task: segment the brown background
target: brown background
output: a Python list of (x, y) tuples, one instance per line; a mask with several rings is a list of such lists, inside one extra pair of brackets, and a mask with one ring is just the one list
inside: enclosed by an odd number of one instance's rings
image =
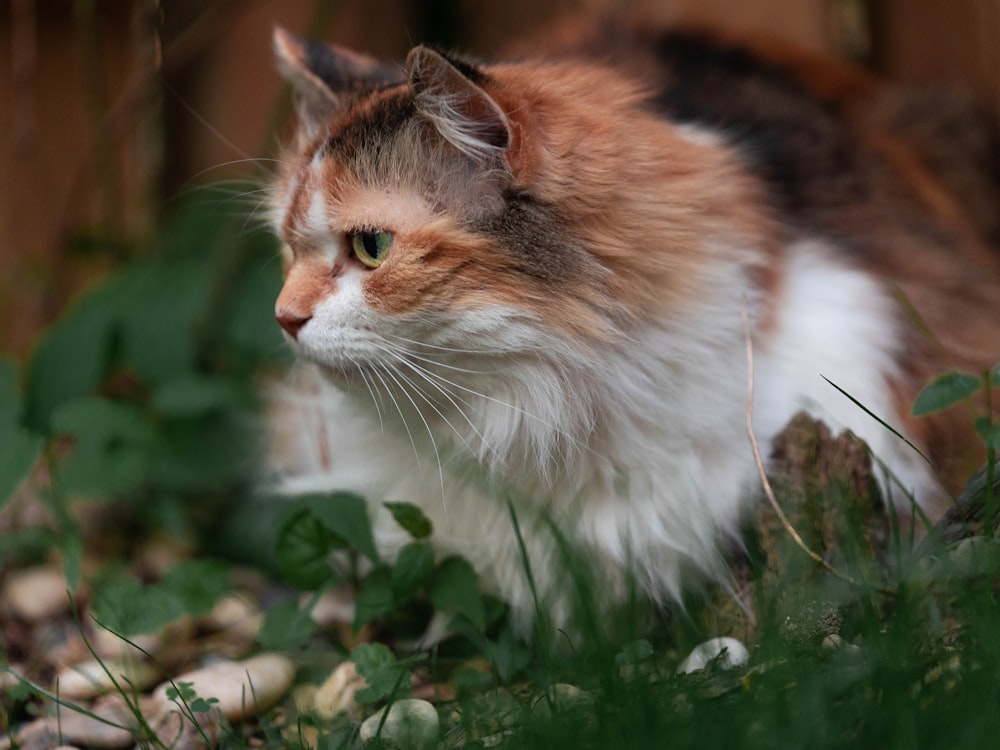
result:
[(189, 189), (208, 181), (265, 174), (244, 160), (272, 153), (287, 108), (279, 80), (272, 70), (269, 36), (275, 22), (303, 35), (326, 38), (380, 55), (399, 57), (416, 41), (431, 41), (489, 55), (560, 14), (610, 7), (617, 12), (636, 5), (654, 20), (688, 18), (790, 39), (813, 50), (850, 57), (897, 81), (974, 89), (989, 101), (1000, 105), (1000, 0), (666, 0), (632, 3), (594, 0), (340, 0), (0, 0), (0, 351), (24, 355), (39, 329), (54, 318), (74, 292), (141, 249), (159, 220)]

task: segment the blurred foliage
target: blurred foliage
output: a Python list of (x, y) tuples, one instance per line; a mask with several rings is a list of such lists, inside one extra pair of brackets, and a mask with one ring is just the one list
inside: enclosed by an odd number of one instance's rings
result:
[(40, 338), (22, 373), (9, 361), (0, 366), (0, 431), (6, 448), (0, 452), (0, 504), (5, 503), (41, 458), (49, 479), (46, 495), (58, 518), (66, 520), (62, 533), (70, 531), (68, 506), (75, 498), (84, 497), (120, 504), (127, 517), (155, 529), (167, 518), (179, 519), (188, 534), (199, 531), (231, 502), (246, 494), (263, 440), (256, 413), (261, 375), (285, 362), (288, 354), (270, 312), (281, 283), (274, 239), (263, 231), (240, 230), (244, 220), (219, 210), (218, 199), (201, 196), (189, 198), (163, 228), (150, 251), (84, 293)]

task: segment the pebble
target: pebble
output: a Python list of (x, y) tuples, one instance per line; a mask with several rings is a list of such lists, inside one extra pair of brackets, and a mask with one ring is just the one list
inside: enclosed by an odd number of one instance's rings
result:
[(218, 601), (209, 614), (205, 616), (202, 625), (208, 629), (215, 631), (233, 631), (246, 632), (255, 637), (263, 618), (257, 607), (245, 597), (233, 594), (228, 594)]
[(532, 705), (532, 711), (537, 715), (544, 717), (551, 716), (553, 711), (564, 712), (583, 707), (588, 707), (593, 704), (593, 699), (588, 693), (573, 685), (564, 683), (557, 683), (534, 701)]
[(862, 648), (844, 639), (838, 634), (829, 634), (821, 641), (821, 647), (825, 650), (843, 650), (848, 653), (860, 653)]
[[(378, 735), (381, 739), (401, 748), (412, 748), (416, 750), (425, 750), (436, 745), (439, 735), (440, 721), (436, 710), (432, 704), (426, 701), (414, 699), (406, 699), (397, 701), (374, 714), (363, 722), (360, 729), (360, 737), (363, 742), (369, 743)], [(382, 724), (383, 714), (386, 720)]]
[(148, 662), (133, 660), (111, 660), (102, 662), (93, 659), (60, 669), (54, 680), (59, 696), (73, 700), (87, 700), (116, 689), (114, 681), (123, 689), (130, 692), (133, 690), (142, 691), (154, 684), (161, 675), (161, 671)]
[(224, 661), (180, 675), (158, 686), (152, 695), (164, 710), (168, 711), (177, 709), (176, 703), (167, 698), (167, 691), (174, 685), (189, 683), (197, 696), (204, 699), (216, 698), (213, 709), (232, 722), (257, 715), (276, 703), (291, 687), (295, 674), (295, 668), (291, 660), (277, 654), (264, 653), (243, 661)]
[[(327, 627), (344, 624), (352, 625), (355, 617), (355, 596), (350, 587), (340, 586), (322, 594), (316, 602), (310, 613), (312, 621), (321, 627)], [(309, 597), (303, 597), (304, 602)]]
[(977, 536), (962, 539), (954, 548), (949, 551), (948, 556), (960, 576), (967, 577), (987, 574), (990, 570), (991, 561), (994, 569), (1000, 564), (1000, 539)]
[(677, 674), (688, 674), (705, 668), (709, 663), (713, 662), (723, 669), (730, 669), (745, 664), (749, 659), (749, 652), (741, 642), (731, 637), (720, 637), (710, 639), (696, 646), (677, 668)]
[(156, 656), (160, 655), (176, 644), (188, 643), (194, 635), (196, 625), (192, 617), (184, 616), (168, 624), (157, 633), (135, 635), (128, 638), (134, 646), (105, 628), (97, 628), (91, 639), (91, 644), (102, 659), (144, 659), (147, 655)]
[(364, 679), (358, 674), (353, 661), (345, 661), (337, 667), (317, 690), (313, 698), (313, 710), (323, 721), (329, 721), (341, 713), (346, 713), (353, 718), (358, 718), (361, 709), (354, 699), (355, 693), (366, 686)]
[(93, 706), (88, 710), (96, 716), (118, 725), (114, 726), (87, 715), (65, 708), (59, 708), (59, 716), (51, 716), (43, 719), (47, 732), (65, 742), (90, 748), (98, 748), (110, 750), (129, 747), (136, 742), (130, 727), (135, 724), (135, 719), (120, 696), (113, 696)]
[(13, 613), (21, 619), (32, 624), (47, 620), (63, 614), (70, 610), (70, 599), (67, 590), (67, 584), (60, 569), (48, 566), (44, 566), (15, 571), (9, 574), (4, 591), (4, 598)]

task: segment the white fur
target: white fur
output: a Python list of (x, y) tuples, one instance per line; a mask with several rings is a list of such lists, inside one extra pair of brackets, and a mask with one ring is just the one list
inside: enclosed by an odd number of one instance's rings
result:
[[(595, 351), (564, 339), (526, 312), (503, 308), (472, 311), (456, 319), (378, 319), (361, 296), (361, 269), (346, 272), (336, 293), (319, 306), (295, 345), (303, 356), (335, 372), (345, 360), (369, 363), (365, 377), (346, 372), (339, 388), (316, 376), (309, 394), (296, 389), (284, 404), (302, 420), (300, 457), (317, 457), (284, 481), (288, 492), (350, 489), (372, 500), (381, 552), (390, 558), (407, 539), (380, 504), (387, 500), (417, 503), (433, 521), (438, 549), (466, 556), (490, 586), (529, 619), (534, 606), (507, 500), (516, 509), (538, 592), (558, 623), (570, 618), (567, 570), (544, 518), (549, 517), (594, 565), (609, 601), (623, 597), (627, 570), (653, 598), (679, 597), (686, 571), (720, 574), (719, 540), (736, 533), (741, 517), (758, 493), (755, 468), (745, 430), (746, 380), (744, 306), (754, 321), (763, 315), (742, 266), (719, 260), (699, 304), (674, 320), (648, 321), (627, 340)], [(872, 277), (847, 267), (822, 241), (791, 245), (774, 331), (754, 331), (755, 365), (754, 414), (758, 438), (765, 447), (798, 409), (807, 408), (835, 427), (855, 430), (919, 499), (929, 494), (929, 476), (917, 459), (891, 435), (823, 380), (824, 374), (878, 414), (892, 414), (887, 378), (893, 374), (896, 324), (888, 295)], [(328, 464), (312, 446), (322, 438), (330, 449)]]

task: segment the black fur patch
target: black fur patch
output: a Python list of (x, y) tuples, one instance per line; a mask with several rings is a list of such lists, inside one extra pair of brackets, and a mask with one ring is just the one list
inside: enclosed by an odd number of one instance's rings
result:
[(396, 95), (391, 95), (366, 111), (360, 106), (361, 99), (339, 129), (334, 129), (323, 147), (323, 155), (337, 152), (343, 153), (348, 159), (361, 149), (376, 150), (391, 148), (395, 135), (417, 114), (412, 93), (407, 90), (402, 90)]
[(792, 72), (757, 57), (751, 51), (692, 32), (670, 32), (658, 38), (653, 49), (667, 71), (666, 84), (655, 99), (653, 105), (675, 122), (695, 124), (717, 131), (743, 154), (751, 170), (760, 176), (768, 188), (776, 207), (795, 216), (798, 212), (849, 197), (863, 201), (868, 191), (856, 161), (859, 152), (847, 121), (837, 109), (804, 86)]
[(550, 284), (580, 277), (587, 258), (572, 242), (572, 233), (565, 229), (565, 223), (556, 207), (540, 202), (528, 193), (518, 190), (508, 190), (504, 197), (505, 207), (501, 213), (491, 218), (480, 231), (496, 240), (499, 245), (508, 251), (522, 273)]

